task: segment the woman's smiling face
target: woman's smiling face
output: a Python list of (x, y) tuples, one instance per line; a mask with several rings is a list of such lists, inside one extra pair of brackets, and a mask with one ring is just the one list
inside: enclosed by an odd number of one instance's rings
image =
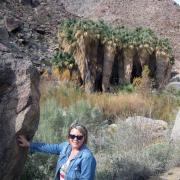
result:
[(70, 131), (68, 139), (70, 144), (71, 144), (73, 150), (74, 149), (80, 149), (80, 148), (83, 144), (84, 143), (84, 139), (83, 135), (78, 129), (74, 128)]

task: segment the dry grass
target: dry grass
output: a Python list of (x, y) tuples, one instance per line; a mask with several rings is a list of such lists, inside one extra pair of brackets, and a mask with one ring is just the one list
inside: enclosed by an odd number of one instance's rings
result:
[(46, 82), (41, 82), (41, 101), (42, 105), (48, 98), (54, 97), (57, 101), (58, 104), (62, 107), (68, 107), (73, 104), (81, 100), (87, 100), (93, 107), (97, 107), (101, 109), (105, 117), (109, 119), (114, 119), (118, 117), (125, 118), (128, 116), (139, 115), (152, 118), (166, 120), (166, 121), (174, 119), (174, 112), (179, 105), (179, 102), (175, 99), (177, 98), (164, 94), (159, 95), (155, 93), (143, 93), (139, 91), (130, 93), (122, 92), (116, 93), (118, 94), (103, 93), (85, 94), (82, 89), (72, 84), (67, 83), (59, 85), (55, 82), (50, 81)]
[(42, 104), (48, 99), (52, 97), (54, 97), (57, 101), (58, 104), (62, 106), (60, 107), (68, 107), (73, 104), (80, 100), (85, 99), (85, 95), (83, 91), (78, 87), (72, 84), (67, 83), (63, 83), (59, 84), (58, 82), (48, 81), (42, 81), (41, 84), (40, 88), (41, 94), (41, 102)]
[(87, 98), (91, 103), (93, 105), (100, 107), (103, 111), (106, 117), (124, 117), (135, 114), (148, 115), (150, 115), (150, 109), (152, 109), (152, 103), (150, 99), (146, 98), (139, 94), (135, 93), (130, 93), (132, 94), (126, 93), (120, 93), (116, 95), (110, 94), (93, 94), (87, 97)]

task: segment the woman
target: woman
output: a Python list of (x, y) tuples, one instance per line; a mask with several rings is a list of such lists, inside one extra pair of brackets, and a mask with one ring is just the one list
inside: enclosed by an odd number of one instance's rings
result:
[(59, 156), (56, 167), (55, 176), (54, 180), (94, 180), (95, 177), (96, 161), (92, 153), (87, 147), (86, 145), (88, 137), (88, 133), (86, 128), (82, 125), (78, 123), (73, 123), (70, 127), (68, 131), (68, 140), (69, 141), (58, 144), (33, 143), (31, 143), (22, 135), (18, 136), (19, 146), (23, 147), (27, 147), (30, 148), (30, 151), (34, 151), (43, 152), (47, 153), (58, 154)]

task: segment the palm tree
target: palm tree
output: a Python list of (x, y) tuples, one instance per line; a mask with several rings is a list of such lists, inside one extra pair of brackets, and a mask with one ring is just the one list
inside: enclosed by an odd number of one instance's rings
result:
[(139, 60), (141, 64), (142, 70), (144, 66), (149, 64), (149, 60), (150, 56), (153, 52), (155, 48), (155, 43), (157, 38), (156, 37), (154, 33), (151, 29), (147, 28), (146, 28), (138, 27), (140, 28), (136, 28), (134, 34), (134, 39), (135, 39), (138, 51)]
[(159, 39), (156, 46), (156, 84), (159, 89), (162, 89), (167, 83), (170, 77), (170, 75), (172, 64), (171, 60), (172, 58), (172, 50), (170, 45), (168, 39)]
[(116, 51), (116, 44), (111, 41), (107, 41), (104, 45), (104, 56), (103, 67), (102, 84), (102, 89), (105, 93), (106, 92), (110, 90), (110, 79), (113, 65), (114, 61), (114, 59)]

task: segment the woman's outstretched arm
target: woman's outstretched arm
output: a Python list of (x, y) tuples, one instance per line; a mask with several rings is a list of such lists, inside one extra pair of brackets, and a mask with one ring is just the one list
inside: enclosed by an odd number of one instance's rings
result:
[(60, 151), (61, 153), (63, 146), (64, 148), (65, 143), (55, 144), (39, 143), (31, 143), (28, 141), (24, 135), (19, 135), (18, 138), (18, 142), (20, 147), (26, 148), (30, 148), (29, 149), (31, 152), (34, 151), (47, 153), (56, 154), (60, 154)]

